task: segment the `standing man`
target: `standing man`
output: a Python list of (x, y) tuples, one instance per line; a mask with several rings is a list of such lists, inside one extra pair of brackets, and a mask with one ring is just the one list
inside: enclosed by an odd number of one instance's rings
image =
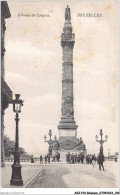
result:
[(69, 161), (69, 157), (67, 153), (66, 155), (66, 161), (68, 164)]
[(85, 155), (81, 154), (81, 162), (83, 165), (84, 156)]
[(90, 155), (89, 160), (90, 164), (92, 164), (92, 155)]
[(98, 158), (99, 169), (100, 171), (102, 166), (103, 169), (104, 171), (103, 161), (104, 163), (104, 157), (103, 153), (100, 152)]
[(71, 157), (71, 163), (74, 164), (74, 156), (72, 152)]
[(45, 155), (45, 163), (47, 163), (47, 155)]
[(60, 153), (58, 151), (58, 163), (60, 160)]
[(69, 164), (71, 164), (71, 155), (73, 154), (69, 154)]
[(94, 167), (96, 162), (96, 158), (95, 154), (93, 155), (92, 156), (92, 163), (94, 169)]
[(67, 163), (71, 164), (70, 163), (70, 153), (68, 152), (67, 156), (66, 154)]
[(40, 164), (43, 164), (43, 158), (41, 154), (40, 159)]
[(75, 164), (77, 161), (77, 154), (75, 154)]
[(90, 164), (90, 155), (88, 155), (88, 164)]
[(78, 154), (77, 161), (79, 164), (80, 162), (80, 154)]
[(34, 158), (32, 154), (31, 157), (31, 163), (34, 163)]
[(48, 162), (50, 165), (50, 154), (48, 154)]

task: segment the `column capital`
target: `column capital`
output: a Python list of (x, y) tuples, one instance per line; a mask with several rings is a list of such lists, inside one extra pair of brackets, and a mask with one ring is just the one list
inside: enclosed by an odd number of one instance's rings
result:
[(61, 38), (61, 46), (63, 47), (67, 46), (71, 48), (75, 47), (74, 46), (75, 40), (75, 34), (69, 33), (71, 34), (62, 33)]

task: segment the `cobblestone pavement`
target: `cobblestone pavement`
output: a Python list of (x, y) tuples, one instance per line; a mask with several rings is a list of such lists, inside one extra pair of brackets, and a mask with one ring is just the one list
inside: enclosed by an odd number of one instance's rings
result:
[[(93, 169), (92, 165), (76, 164), (69, 164), (57, 163), (45, 164), (41, 165), (37, 162), (32, 164), (28, 163), (21, 163), (22, 165), (22, 176), (24, 184), (23, 188), (27, 182), (28, 183), (30, 184), (25, 187), (34, 188), (114, 188), (118, 187), (118, 169), (119, 163), (113, 162), (105, 162), (104, 164), (105, 170), (103, 171), (104, 170), (99, 171), (99, 168), (97, 164)], [(1, 168), (1, 179), (2, 187), (5, 188), (17, 188), (17, 186), (10, 186), (10, 181), (11, 177), (12, 169), (11, 167), (12, 163), (8, 163), (5, 168)], [(38, 174), (42, 169), (42, 171), (35, 179), (34, 176)], [(32, 181), (29, 183), (30, 179)]]
[[(21, 163), (22, 165), (22, 177), (24, 186), (27, 182), (28, 182), (38, 173), (40, 173), (38, 172), (43, 169), (42, 168), (41, 166), (37, 166), (32, 164), (32, 166), (28, 164)], [(12, 171), (11, 165), (14, 163), (10, 163), (8, 166), (8, 163), (5, 167), (1, 167), (1, 187), (6, 188), (19, 188), (19, 186), (16, 186), (10, 185), (10, 182)]]
[(66, 188), (64, 187), (73, 188), (114, 188), (118, 187), (118, 163), (112, 162), (105, 162), (104, 164), (105, 170), (103, 171), (104, 170), (99, 171), (99, 168), (97, 164), (93, 169), (92, 165), (76, 164), (65, 164), (61, 166), (59, 165), (55, 166), (53, 165), (47, 166), (43, 166), (43, 173), (32, 183), (30, 187), (33, 188)]
[[(105, 169), (104, 171), (102, 170), (100, 171), (98, 166), (96, 163), (96, 165), (93, 169), (92, 165), (86, 165), (82, 164), (79, 166), (80, 165), (75, 165), (77, 166), (71, 165), (67, 166), (67, 168), (71, 171), (68, 175), (64, 175), (63, 178), (63, 180), (67, 185), (68, 186), (72, 188), (114, 188), (118, 187), (118, 177), (119, 179), (118, 170), (118, 163), (112, 162), (105, 162), (104, 165)], [(71, 180), (70, 178), (75, 178)]]
[(62, 175), (69, 174), (70, 172), (63, 164), (62, 166), (60, 165), (54, 166), (56, 165), (51, 165), (49, 166), (43, 166), (43, 171), (41, 175), (34, 181), (30, 187), (31, 188), (57, 188), (55, 187), (60, 188), (67, 188), (67, 186), (64, 182), (62, 178), (64, 176)]

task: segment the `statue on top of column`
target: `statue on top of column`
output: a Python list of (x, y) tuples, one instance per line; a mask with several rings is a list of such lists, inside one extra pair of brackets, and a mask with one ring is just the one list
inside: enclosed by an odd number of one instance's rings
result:
[(70, 9), (68, 6), (68, 4), (66, 9), (65, 7), (65, 20), (69, 20), (70, 22), (71, 18)]

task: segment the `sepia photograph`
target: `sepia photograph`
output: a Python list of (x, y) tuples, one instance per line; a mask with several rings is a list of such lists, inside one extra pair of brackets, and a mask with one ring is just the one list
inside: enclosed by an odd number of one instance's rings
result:
[(119, 4), (118, 0), (110, 1), (95, 0), (79, 1), (11, 1), (1, 1), (1, 188), (10, 190), (15, 188), (24, 189), (55, 189), (58, 195), (60, 191), (55, 188), (63, 188), (65, 194), (67, 194), (67, 189), (72, 188), (72, 194), (77, 193), (82, 189), (108, 189), (119, 188), (119, 60)]

